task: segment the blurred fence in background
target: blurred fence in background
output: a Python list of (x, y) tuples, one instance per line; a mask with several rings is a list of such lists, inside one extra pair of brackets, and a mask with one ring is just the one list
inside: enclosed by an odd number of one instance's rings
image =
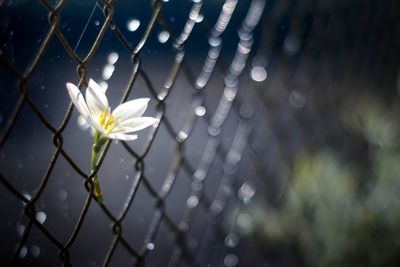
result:
[[(1, 63), (0, 204), (4, 214), (1, 221), (1, 263), (17, 266), (98, 266), (144, 266), (295, 266), (301, 259), (289, 249), (282, 249), (276, 254), (265, 248), (257, 233), (257, 215), (248, 210), (252, 203), (258, 203), (263, 207), (281, 205), (299, 151), (329, 148), (343, 152), (342, 158), (365, 163), (365, 144), (347, 132), (342, 103), (373, 92), (379, 95), (384, 103), (397, 100), (396, 84), (398, 64), (399, 28), (397, 24), (399, 5), (397, 1), (276, 1), (268, 0), (236, 1), (143, 1), (139, 4), (119, 1), (89, 1), (83, 4), (67, 1), (41, 1), (36, 2), (0, 1), (1, 28), (0, 59)], [(108, 142), (96, 171), (89, 174), (90, 134), (77, 129), (73, 109), (64, 88), (65, 81), (77, 82), (83, 90), (91, 77), (113, 90), (111, 75), (119, 78), (113, 82), (123, 88), (112, 93), (123, 102), (142, 95), (151, 97), (151, 110), (160, 121), (136, 142)], [(93, 200), (91, 179), (98, 171), (107, 203), (100, 204)], [(31, 44), (26, 35), (32, 22), (31, 35), (38, 31)], [(45, 91), (44, 80), (53, 78), (50, 88)], [(105, 57), (108, 61), (99, 78), (99, 65), (103, 64)], [(126, 181), (120, 178), (120, 169), (126, 171)], [(52, 143), (43, 145), (47, 137)], [(55, 66), (69, 66), (66, 70)], [(27, 18), (19, 16), (22, 11)], [(63, 20), (70, 17), (69, 24)]]

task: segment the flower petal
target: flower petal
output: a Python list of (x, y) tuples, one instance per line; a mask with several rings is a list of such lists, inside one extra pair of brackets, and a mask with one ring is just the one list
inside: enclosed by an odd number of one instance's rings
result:
[(103, 112), (109, 110), (108, 100), (104, 92), (104, 91), (94, 80), (90, 79), (89, 82), (88, 86), (86, 90), (86, 101), (90, 111), (92, 115), (97, 116), (98, 116)]
[(159, 120), (155, 118), (151, 117), (137, 117), (139, 118), (134, 118), (126, 120), (116, 125), (113, 131), (114, 132), (124, 133), (128, 133), (141, 130), (150, 126), (158, 122)]
[(75, 85), (71, 83), (66, 83), (66, 87), (69, 93), (71, 99), (73, 103), (83, 118), (90, 126), (99, 131), (102, 133), (106, 132), (105, 131), (92, 117), (88, 107), (84, 99), (82, 94), (79, 89)]
[(71, 99), (74, 105), (82, 116), (86, 119), (89, 117), (90, 117), (90, 112), (88, 107), (84, 99), (82, 94), (78, 88), (78, 87), (71, 83), (66, 83), (66, 87), (69, 93)]
[(112, 113), (112, 115), (117, 121), (122, 122), (128, 119), (139, 117), (144, 113), (148, 105), (148, 103), (150, 99), (148, 98), (141, 98), (133, 100), (124, 103), (115, 108), (115, 109)]
[(109, 134), (106, 134), (107, 137), (112, 139), (123, 140), (129, 141), (134, 140), (136, 140), (138, 136), (136, 135), (130, 135), (122, 133), (113, 133)]
[(78, 124), (81, 128), (85, 130), (90, 127), (90, 126), (87, 122), (85, 118), (81, 115), (79, 115), (77, 120)]
[(106, 132), (104, 128), (95, 120), (91, 117), (87, 117), (89, 118), (86, 118), (86, 121), (89, 126), (103, 134)]

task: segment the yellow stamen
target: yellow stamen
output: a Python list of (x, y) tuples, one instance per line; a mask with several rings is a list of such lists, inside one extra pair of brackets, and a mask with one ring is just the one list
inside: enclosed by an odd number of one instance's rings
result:
[(112, 115), (107, 116), (109, 112), (108, 113), (108, 108), (100, 114), (99, 120), (99, 124), (105, 129), (107, 133), (109, 133), (113, 130), (115, 123), (115, 121)]
[(111, 113), (105, 125), (105, 129), (109, 132), (111, 132), (112, 128), (113, 129), (115, 122), (112, 116), (111, 117)]
[(104, 127), (105, 121), (107, 117), (108, 110), (103, 111), (100, 115), (100, 117), (99, 121), (100, 125)]

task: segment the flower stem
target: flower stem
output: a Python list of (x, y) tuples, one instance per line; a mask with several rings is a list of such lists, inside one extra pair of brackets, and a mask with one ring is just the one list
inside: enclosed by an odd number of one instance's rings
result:
[[(91, 166), (92, 172), (94, 171), (97, 165), (98, 161), (98, 155), (100, 150), (102, 146), (102, 144), (100, 141), (100, 133), (96, 130), (94, 142), (92, 149)], [(98, 202), (102, 204), (104, 203), (104, 199), (100, 186), (100, 184), (98, 179), (98, 175), (96, 174), (92, 179), (94, 186), (94, 194)]]

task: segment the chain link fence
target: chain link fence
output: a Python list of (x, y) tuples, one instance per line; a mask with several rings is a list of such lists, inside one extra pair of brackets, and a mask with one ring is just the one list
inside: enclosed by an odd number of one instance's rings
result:
[[(0, 200), (3, 212), (0, 232), (2, 236), (0, 243), (2, 265), (21, 266), (237, 266), (289, 265), (295, 258), (285, 261), (263, 249), (251, 235), (252, 217), (243, 210), (253, 201), (277, 205), (285, 192), (286, 178), (298, 150), (305, 146), (347, 146), (350, 141), (336, 118), (339, 100), (351, 82), (370, 73), (376, 73), (367, 83), (388, 88), (395, 82), (398, 53), (393, 37), (400, 32), (391, 20), (397, 16), (398, 1), (363, 4), (359, 1), (271, 1), (263, 0), (241, 1), (143, 1), (136, 3), (117, 1), (40, 1), (0, 1), (1, 29), (0, 65), (1, 85), (0, 153)], [(148, 113), (160, 120), (159, 124), (139, 133), (139, 140), (132, 142), (107, 142), (96, 169), (89, 173), (90, 134), (78, 128), (74, 109), (63, 85), (70, 80), (83, 90), (92, 77), (107, 89), (111, 99), (120, 99), (119, 103), (143, 96), (151, 98)], [(105, 197), (105, 205), (94, 200), (92, 178), (98, 173)], [(362, 94), (362, 83), (357, 83), (353, 92)], [(354, 73), (359, 75), (349, 82), (348, 77)]]

